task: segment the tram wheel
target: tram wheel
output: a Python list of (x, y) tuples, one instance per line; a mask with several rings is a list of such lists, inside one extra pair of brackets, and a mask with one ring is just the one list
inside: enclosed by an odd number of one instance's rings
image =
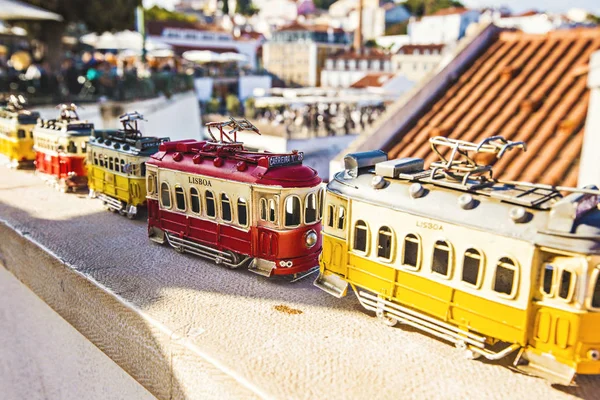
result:
[(398, 324), (398, 320), (394, 318), (387, 316), (382, 312), (378, 311), (376, 314), (377, 318), (385, 325), (391, 327), (392, 327)]

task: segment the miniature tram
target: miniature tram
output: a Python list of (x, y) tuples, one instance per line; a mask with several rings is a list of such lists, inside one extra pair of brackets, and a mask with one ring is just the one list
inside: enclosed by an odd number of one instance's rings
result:
[[(441, 158), (425, 170), (423, 159), (409, 158), (389, 160), (383, 151), (348, 154), (345, 159), (345, 171), (338, 173), (327, 186), (323, 222), (323, 249), (316, 286), (335, 296), (343, 297), (350, 286), (363, 306), (389, 325), (406, 324), (452, 343), (469, 358), (484, 357), (493, 361), (516, 353), (515, 365), (518, 370), (564, 385), (572, 383), (576, 374), (600, 374), (600, 211), (598, 207), (599, 192), (596, 187), (582, 189), (562, 188), (519, 182), (504, 182), (492, 179), (491, 165), (477, 165), (473, 157), (479, 153), (490, 153), (499, 158), (506, 152), (525, 145), (494, 137), (477, 144), (440, 137), (431, 138), (431, 147)], [(571, 193), (563, 197), (559, 191)]]
[(158, 151), (160, 144), (169, 141), (169, 138), (143, 137), (138, 126), (138, 121), (143, 120), (143, 116), (135, 112), (121, 115), (120, 120), (123, 126), (119, 131), (94, 131), (89, 140), (87, 149), (88, 155), (87, 165), (88, 175), (89, 197), (100, 199), (109, 210), (125, 215), (132, 220), (137, 216), (139, 206), (146, 206), (146, 162), (150, 156)]
[[(248, 265), (249, 270), (264, 276), (285, 275), (299, 279), (318, 267), (318, 256), (321, 250), (321, 180), (315, 170), (302, 164), (303, 153), (276, 154), (247, 151), (237, 139), (237, 133), (243, 130), (260, 133), (249, 121), (232, 119), (228, 122), (207, 124), (212, 140), (207, 141), (185, 140), (160, 144), (159, 150), (147, 163), (148, 234), (151, 240), (161, 244), (166, 242), (177, 250), (213, 260), (230, 268), (236, 268)], [(220, 139), (214, 136), (211, 129), (219, 129)]]
[(87, 173), (85, 164), (87, 156), (86, 150), (88, 139), (95, 129), (93, 124), (79, 119), (77, 112), (77, 106), (73, 104), (62, 104), (57, 107), (61, 110), (58, 118), (49, 120), (39, 119), (33, 130), (34, 146), (36, 153), (36, 173), (49, 183), (56, 186), (60, 191), (65, 192), (69, 190), (75, 191), (87, 187)]
[(26, 103), (25, 99), (21, 96), (10, 95), (0, 108), (0, 154), (7, 158), (9, 166), (17, 168), (32, 165), (35, 159), (35, 153), (33, 149), (33, 135), (32, 130), (36, 123), (39, 117), (39, 113), (27, 110), (24, 107)]

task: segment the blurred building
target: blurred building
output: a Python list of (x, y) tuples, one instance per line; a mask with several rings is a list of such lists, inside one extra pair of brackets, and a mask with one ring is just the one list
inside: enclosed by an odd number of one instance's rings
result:
[[(486, 159), (480, 161), (493, 164), (494, 178), (508, 180), (519, 180), (557, 185), (576, 186), (581, 171), (592, 171), (597, 181), (600, 169), (597, 152), (600, 139), (598, 133), (600, 109), (600, 78), (600, 55), (595, 56), (595, 63), (590, 64), (591, 55), (600, 49), (600, 28), (583, 28), (553, 31), (538, 35), (514, 31), (504, 31), (492, 25), (488, 25), (455, 50), (454, 56), (437, 75), (428, 77), (406, 96), (390, 106), (374, 128), (342, 153), (378, 149), (386, 151), (390, 158), (411, 157), (424, 158), (427, 166), (434, 158), (428, 141), (433, 135), (477, 142), (497, 134), (513, 141), (527, 142), (527, 152), (508, 152), (500, 160)], [(341, 161), (339, 155), (330, 170), (339, 170)], [(589, 152), (582, 165), (582, 149)], [(580, 183), (594, 183), (592, 177)]]
[(253, 37), (235, 38), (232, 33), (226, 31), (215, 25), (202, 24), (179, 21), (150, 21), (147, 25), (147, 32), (148, 38), (159, 43), (165, 43), (171, 46), (177, 54), (181, 54), (186, 51), (193, 50), (206, 50), (218, 53), (232, 52), (244, 55), (246, 60), (245, 64), (253, 69), (257, 67), (257, 52), (262, 44), (262, 39)]
[(507, 28), (515, 28), (527, 33), (537, 33), (535, 34), (545, 33), (568, 25), (570, 21), (564, 14), (552, 14), (531, 10), (522, 13), (511, 15), (494, 15), (492, 21), (496, 26)]
[(396, 54), (392, 56), (393, 69), (413, 81), (419, 81), (439, 64), (442, 59), (444, 50), (447, 45), (443, 44), (408, 44), (401, 47)]
[(468, 26), (479, 21), (480, 13), (478, 10), (473, 10), (461, 7), (453, 7), (442, 9), (430, 15), (426, 15), (420, 18), (412, 17), (408, 25), (408, 33), (411, 39), (411, 44), (431, 44), (450, 43), (455, 42), (464, 37)]
[(391, 55), (375, 49), (367, 49), (360, 52), (353, 51), (342, 51), (328, 56), (325, 61), (325, 65), (321, 73), (321, 86), (335, 88), (348, 88), (355, 82), (359, 80), (369, 73), (392, 73), (392, 68)]
[(328, 56), (347, 48), (349, 43), (347, 34), (343, 30), (321, 25), (306, 25), (295, 22), (274, 32), (271, 40), (263, 45), (263, 63), (265, 69), (284, 81), (289, 86), (319, 86), (321, 82), (321, 72)]
[[(363, 0), (362, 23), (362, 33), (365, 40), (375, 39), (384, 35), (386, 26), (392, 25), (408, 20), (411, 15), (404, 6), (391, 2), (384, 3), (379, 0)], [(338, 0), (329, 7), (329, 16), (332, 25), (336, 25), (341, 27), (345, 30), (354, 32), (358, 26), (358, 4), (359, 0)]]

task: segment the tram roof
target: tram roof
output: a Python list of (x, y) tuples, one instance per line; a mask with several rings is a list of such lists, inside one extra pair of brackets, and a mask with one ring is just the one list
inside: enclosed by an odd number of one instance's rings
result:
[[(373, 179), (376, 175), (372, 168), (362, 168), (356, 177), (350, 177), (344, 171), (336, 174), (334, 178), (328, 185), (328, 190), (349, 198), (434, 220), (472, 228), (526, 241), (536, 245), (567, 251), (589, 254), (600, 254), (600, 211), (597, 205), (597, 196), (593, 196), (596, 202), (582, 212), (580, 206), (586, 202), (585, 198), (579, 203), (575, 203), (575, 194), (561, 198), (560, 193), (542, 195), (539, 200), (528, 205), (524, 202), (513, 201), (506, 194), (516, 189), (514, 185), (498, 184), (487, 187), (486, 190), (469, 190), (466, 186), (462, 189), (431, 180), (386, 179), (385, 187), (378, 189), (373, 186)], [(419, 197), (411, 197), (410, 188), (416, 182), (422, 186), (424, 194)], [(472, 207), (461, 207), (461, 196), (468, 194), (472, 197)], [(524, 209), (525, 213), (522, 222), (516, 222), (513, 217), (517, 209)], [(571, 219), (565, 227), (565, 209)]]
[(149, 156), (157, 152), (161, 143), (169, 141), (169, 138), (147, 137), (140, 137), (132, 138), (127, 136), (127, 133), (122, 130), (105, 130), (101, 131), (95, 130), (89, 140), (89, 145), (135, 156)]
[(86, 121), (62, 121), (54, 119), (47, 120), (43, 119), (39, 119), (35, 128), (36, 132), (60, 136), (70, 136), (77, 137), (90, 136), (94, 130), (94, 124)]
[(301, 164), (303, 153), (277, 154), (250, 152), (246, 151), (241, 143), (230, 144), (222, 146), (205, 141), (184, 140), (182, 141), (162, 143), (157, 154), (152, 155), (147, 164), (154, 165), (160, 168), (169, 169), (199, 175), (243, 183), (290, 188), (299, 187), (314, 187), (322, 182), (315, 169)]

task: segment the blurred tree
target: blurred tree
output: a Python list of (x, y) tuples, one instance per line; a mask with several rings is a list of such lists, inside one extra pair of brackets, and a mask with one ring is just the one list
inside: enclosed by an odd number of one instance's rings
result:
[(228, 0), (222, 0), (222, 11), (224, 15), (228, 15), (229, 13), (229, 4)]
[(406, 0), (402, 5), (410, 12), (415, 16), (420, 16), (432, 14), (442, 9), (453, 7), (465, 7), (460, 1), (452, 0)]
[(253, 97), (249, 97), (245, 100), (244, 105), (244, 114), (246, 118), (251, 119), (255, 118), (256, 114), (255, 100)]
[(587, 20), (594, 24), (599, 25), (600, 25), (600, 16), (589, 13), (587, 16)]
[(197, 22), (197, 17), (169, 10), (156, 6), (156, 5), (144, 11), (146, 21), (164, 21), (166, 20), (175, 21)]
[(249, 15), (251, 4), (250, 0), (236, 0), (236, 5), (235, 12), (239, 14), (245, 15)]
[(240, 101), (237, 96), (233, 94), (229, 94), (226, 98), (226, 108), (229, 114), (233, 116), (238, 116), (240, 113), (241, 109), (241, 105)]
[(206, 104), (206, 110), (207, 114), (217, 114), (219, 111), (220, 106), (220, 102), (218, 98), (212, 97)]
[(65, 22), (83, 22), (92, 31), (100, 33), (106, 31), (115, 31), (127, 29), (134, 29), (135, 8), (141, 4), (143, 0), (111, 0), (109, 4), (104, 0), (21, 0), (27, 3), (40, 7), (59, 14), (64, 18)]
[(316, 7), (316, 8), (321, 9), (327, 10), (336, 0), (313, 0), (313, 2)]

